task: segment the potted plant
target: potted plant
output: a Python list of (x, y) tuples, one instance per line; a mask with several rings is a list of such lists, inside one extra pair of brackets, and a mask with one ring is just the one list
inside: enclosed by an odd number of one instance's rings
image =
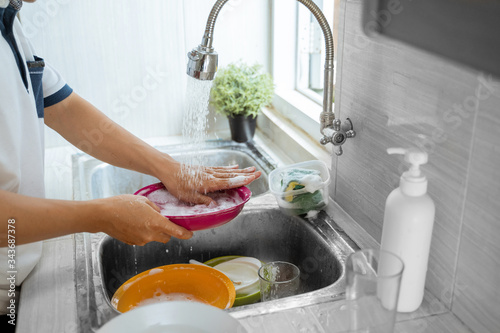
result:
[(257, 117), (260, 112), (262, 107), (270, 104), (274, 93), (274, 86), (271, 76), (267, 73), (262, 72), (262, 66), (258, 64), (251, 66), (241, 62), (232, 63), (220, 70), (215, 79), (211, 91), (210, 102), (215, 108), (217, 113), (227, 115), (231, 131), (232, 139), (237, 142), (245, 142), (251, 140), (255, 132), (256, 122)]

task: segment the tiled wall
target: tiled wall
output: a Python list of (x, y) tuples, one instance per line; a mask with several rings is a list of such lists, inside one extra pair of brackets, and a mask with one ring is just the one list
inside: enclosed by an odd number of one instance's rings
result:
[(351, 117), (358, 135), (344, 145), (344, 155), (333, 161), (335, 185), (335, 200), (366, 230), (380, 241), (385, 200), (392, 189), (398, 186), (399, 176), (405, 168), (401, 157), (387, 155), (385, 149), (391, 147), (421, 147), (429, 153), (429, 164), (423, 167), (429, 179), (429, 193), (435, 201), (437, 210), (426, 287), (476, 332), (500, 332), (500, 318), (496, 315), (500, 306), (500, 294), (497, 284), (500, 280), (500, 229), (498, 200), (500, 193), (500, 125), (500, 81), (488, 75), (393, 40), (366, 37), (362, 29), (362, 0), (350, 0), (342, 3), (340, 17), (338, 69), (335, 112), (342, 118)]
[(454, 295), (453, 310), (461, 319), (478, 332), (500, 332), (500, 293), (498, 285), (500, 281), (500, 211), (499, 206), (500, 188), (500, 83), (497, 81), (495, 93), (491, 98), (480, 102), (477, 115), (470, 158), (466, 197), (462, 223), (462, 228)]

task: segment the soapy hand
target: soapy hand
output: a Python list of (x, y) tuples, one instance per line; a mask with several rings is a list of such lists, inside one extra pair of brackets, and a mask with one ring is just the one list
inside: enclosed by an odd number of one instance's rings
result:
[(160, 209), (145, 197), (132, 195), (120, 195), (104, 199), (93, 200), (98, 205), (99, 217), (100, 217), (96, 231), (101, 231), (125, 243), (132, 245), (143, 245), (149, 242), (154, 241), (165, 243), (169, 241), (172, 236), (181, 239), (188, 239), (192, 237), (193, 233), (171, 222), (165, 217), (160, 214)]
[(215, 201), (206, 195), (206, 193), (235, 188), (247, 185), (261, 176), (261, 171), (256, 171), (256, 167), (250, 167), (243, 169), (239, 169), (237, 165), (224, 167), (212, 167), (190, 166), (182, 165), (178, 163), (175, 168), (175, 171), (159, 178), (165, 186), (167, 190), (181, 200), (198, 204), (209, 204)]

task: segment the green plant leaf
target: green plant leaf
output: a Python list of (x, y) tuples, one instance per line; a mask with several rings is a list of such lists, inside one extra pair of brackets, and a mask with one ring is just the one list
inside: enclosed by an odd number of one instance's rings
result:
[(267, 73), (262, 72), (262, 66), (258, 64), (250, 66), (240, 60), (239, 62), (229, 64), (227, 67), (220, 69), (212, 85), (210, 102), (215, 108), (218, 113), (228, 116), (242, 115), (256, 117), (259, 113), (262, 107), (269, 105), (274, 94), (274, 85), (271, 76)]

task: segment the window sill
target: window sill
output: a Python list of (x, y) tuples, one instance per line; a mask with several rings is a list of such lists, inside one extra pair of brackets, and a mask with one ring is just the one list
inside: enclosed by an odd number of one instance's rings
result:
[(295, 90), (277, 88), (273, 101), (273, 105), (277, 112), (295, 124), (301, 124), (301, 128), (312, 136), (320, 138), (319, 125), (319, 116), (322, 111), (322, 106)]
[[(328, 146), (322, 146), (319, 142), (321, 135), (319, 129), (319, 114), (322, 109), (318, 104), (313, 102), (299, 93), (294, 94), (286, 92), (277, 92), (272, 107), (262, 109), (262, 117), (258, 117), (258, 129), (273, 145), (283, 151), (290, 162), (295, 163), (314, 159), (323, 160), (330, 168), (331, 162), (331, 152)], [(301, 124), (300, 128), (297, 124)]]

